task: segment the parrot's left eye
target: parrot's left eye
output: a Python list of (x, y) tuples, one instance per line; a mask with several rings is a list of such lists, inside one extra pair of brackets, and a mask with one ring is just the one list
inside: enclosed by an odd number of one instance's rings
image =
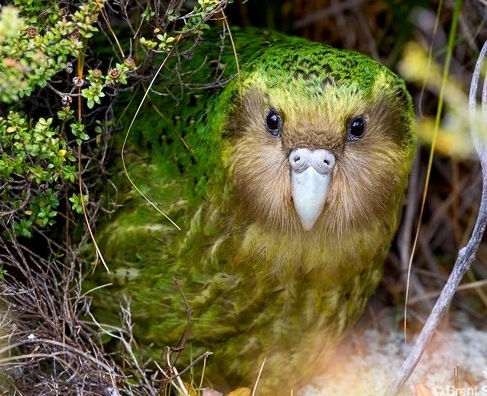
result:
[(355, 117), (350, 120), (347, 126), (347, 141), (351, 142), (354, 141), (360, 140), (364, 135), (366, 131), (366, 121), (363, 115), (360, 115)]
[(266, 129), (272, 136), (276, 137), (280, 137), (282, 132), (283, 120), (280, 114), (274, 109), (270, 109), (268, 113), (267, 114), (265, 123)]

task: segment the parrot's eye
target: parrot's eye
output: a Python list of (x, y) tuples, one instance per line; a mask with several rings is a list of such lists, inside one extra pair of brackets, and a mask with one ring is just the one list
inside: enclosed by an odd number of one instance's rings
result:
[(366, 121), (363, 115), (359, 115), (351, 119), (348, 124), (347, 129), (347, 141), (352, 142), (352, 141), (356, 141), (362, 138), (364, 135), (366, 131)]
[(266, 119), (265, 123), (266, 129), (272, 136), (276, 137), (280, 137), (282, 132), (283, 120), (281, 116), (276, 110), (272, 109), (270, 109), (266, 117)]

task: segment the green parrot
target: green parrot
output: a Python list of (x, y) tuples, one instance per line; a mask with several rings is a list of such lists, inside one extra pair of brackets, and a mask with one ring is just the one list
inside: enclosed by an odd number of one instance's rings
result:
[[(99, 265), (85, 282), (92, 291), (94, 314), (101, 323), (119, 323), (119, 305), (129, 300), (134, 334), (144, 354), (164, 365), (165, 347), (183, 348), (176, 363), (180, 371), (206, 351), (212, 352), (206, 363), (205, 382), (224, 392), (238, 386), (253, 386), (262, 367), (257, 389), (259, 395), (278, 395), (300, 387), (320, 369), (348, 328), (358, 319), (381, 278), (383, 264), (400, 219), (407, 182), (416, 146), (412, 101), (402, 80), (381, 64), (357, 52), (341, 50), (300, 38), (257, 29), (234, 29), (231, 35), (206, 33), (197, 47), (175, 49), (180, 52), (169, 59), (135, 119), (123, 151), (126, 170), (118, 156), (113, 158), (113, 186), (104, 193), (105, 208), (114, 205), (113, 213), (100, 218), (95, 238), (111, 272)], [(125, 134), (143, 95), (139, 95), (125, 111), (121, 118)], [(114, 153), (120, 154), (122, 139), (116, 139)], [(197, 373), (201, 363), (192, 368)]]

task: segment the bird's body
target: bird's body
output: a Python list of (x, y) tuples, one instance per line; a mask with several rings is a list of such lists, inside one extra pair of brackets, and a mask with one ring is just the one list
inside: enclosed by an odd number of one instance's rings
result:
[[(412, 105), (402, 81), (386, 68), (363, 55), (273, 33), (254, 30), (233, 33), (241, 69), (239, 76), (228, 37), (223, 52), (217, 42), (201, 44), (189, 64), (180, 70), (174, 62), (167, 67), (165, 85), (157, 88), (163, 95), (152, 94), (135, 120), (125, 157), (129, 175), (140, 191), (133, 188), (122, 171), (113, 178), (118, 190), (115, 198), (120, 207), (110, 219), (105, 218), (98, 227), (96, 239), (112, 273), (96, 268), (96, 283), (114, 283), (93, 293), (96, 315), (103, 321), (115, 321), (118, 303), (128, 296), (137, 340), (156, 356), (163, 356), (164, 346), (176, 346), (184, 339), (186, 348), (177, 364), (183, 366), (206, 350), (214, 352), (207, 363), (207, 379), (218, 387), (251, 386), (266, 358), (259, 389), (264, 396), (302, 385), (317, 369), (348, 328), (357, 319), (380, 280), (383, 262), (397, 227), (415, 145)], [(182, 229), (178, 229), (148, 204), (141, 192)], [(171, 74), (180, 78), (171, 86)], [(217, 80), (210, 89), (204, 83)]]

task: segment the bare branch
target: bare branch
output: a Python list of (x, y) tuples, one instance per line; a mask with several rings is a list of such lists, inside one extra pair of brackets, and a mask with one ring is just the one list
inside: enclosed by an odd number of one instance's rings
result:
[(477, 100), (477, 95), (481, 70), (487, 51), (487, 41), (483, 47), (477, 61), (470, 88), (469, 103), (471, 126), (471, 133), (481, 166), (482, 176), (482, 192), (479, 210), (474, 228), (471, 237), (466, 246), (459, 251), (453, 270), (412, 349), (393, 382), (384, 394), (391, 396), (396, 395), (413, 371), (434, 334), (442, 318), (446, 312), (463, 277), (469, 269), (471, 264), (475, 259), (478, 248), (483, 237), (487, 221), (487, 148), (485, 144), (485, 135), (479, 131), (479, 127), (486, 127), (485, 118), (487, 114), (487, 86), (485, 81), (482, 93), (482, 122), (479, 122)]

